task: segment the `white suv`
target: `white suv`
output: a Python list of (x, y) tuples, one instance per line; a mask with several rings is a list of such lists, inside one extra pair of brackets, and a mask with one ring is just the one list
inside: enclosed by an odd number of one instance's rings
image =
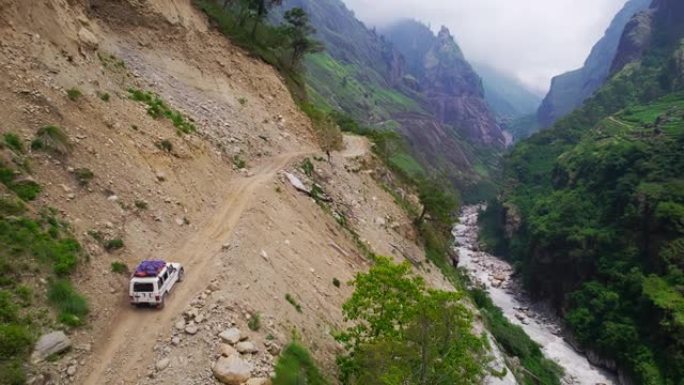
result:
[(180, 263), (167, 263), (163, 261), (143, 261), (136, 269), (131, 278), (129, 291), (130, 301), (132, 305), (140, 306), (145, 304), (156, 306), (160, 309), (164, 307), (166, 297), (176, 283), (183, 280), (184, 273), (184, 269)]

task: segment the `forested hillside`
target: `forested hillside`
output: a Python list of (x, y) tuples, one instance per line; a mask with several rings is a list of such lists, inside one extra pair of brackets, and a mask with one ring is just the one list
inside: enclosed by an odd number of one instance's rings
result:
[[(476, 199), (492, 193), (491, 179), (498, 166), (497, 159), (506, 142), (501, 129), (485, 101), (480, 79), (463, 56), (453, 38), (447, 31), (437, 36), (423, 24), (411, 21), (397, 24), (390, 29), (379, 32), (368, 28), (339, 0), (285, 0), (282, 7), (273, 11), (277, 14), (293, 7), (301, 7), (309, 14), (312, 25), (316, 28), (316, 36), (325, 45), (325, 51), (311, 56), (306, 60), (306, 74), (309, 96), (314, 104), (324, 110), (339, 110), (363, 125), (376, 130), (390, 130), (400, 133), (405, 140), (410, 154), (400, 154), (394, 157), (394, 163), (408, 173), (444, 175), (467, 196)], [(393, 41), (402, 33), (420, 41), (420, 50), (413, 50), (402, 42)]]
[(488, 246), (508, 255), (516, 262), (531, 293), (543, 298), (549, 298), (562, 314), (581, 345), (603, 357), (603, 364), (619, 370), (622, 379), (633, 379), (638, 384), (681, 384), (684, 379), (684, 175), (684, 99), (683, 93), (684, 63), (684, 4), (673, 0), (655, 0), (650, 11), (627, 23), (613, 66), (613, 75), (584, 106), (556, 124), (553, 129), (542, 132), (519, 144), (506, 159), (506, 187), (502, 200), (490, 205), (483, 221), (488, 225), (483, 236)]

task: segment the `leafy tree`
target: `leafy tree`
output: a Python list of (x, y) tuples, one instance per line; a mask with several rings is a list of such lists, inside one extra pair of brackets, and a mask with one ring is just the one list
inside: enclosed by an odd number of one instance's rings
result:
[(411, 267), (408, 263), (394, 264), (386, 257), (379, 257), (374, 266), (368, 273), (358, 274), (354, 282), (356, 286), (354, 294), (342, 307), (346, 318), (357, 322), (337, 337), (349, 352), (338, 359), (342, 382), (348, 384), (381, 385), (422, 384), (480, 384), (488, 360), (485, 353), (485, 338), (472, 335), (472, 314), (462, 305), (460, 293), (427, 289), (423, 280), (410, 274)]
[(267, 16), (270, 9), (274, 6), (278, 6), (282, 4), (282, 0), (247, 0), (247, 7), (252, 15), (254, 19), (254, 23), (253, 28), (251, 33), (254, 38), (256, 34), (257, 28)]
[(451, 225), (452, 217), (458, 206), (458, 201), (454, 194), (444, 188), (442, 184), (435, 180), (426, 180), (420, 181), (419, 188), (419, 197), (424, 209), (417, 220), (420, 224), (428, 213), (432, 218), (443, 224)]
[(284, 17), (287, 24), (285, 31), (289, 37), (292, 51), (291, 62), (291, 67), (297, 67), (303, 58), (308, 53), (321, 52), (324, 48), (322, 43), (310, 37), (317, 31), (311, 24), (307, 13), (301, 8), (296, 7), (289, 10), (285, 13)]

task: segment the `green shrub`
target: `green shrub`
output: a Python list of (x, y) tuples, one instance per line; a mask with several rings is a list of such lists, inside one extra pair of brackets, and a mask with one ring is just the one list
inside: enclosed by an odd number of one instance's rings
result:
[(0, 215), (3, 216), (7, 215), (16, 216), (22, 214), (26, 211), (26, 206), (22, 201), (18, 200), (8, 197), (0, 197)]
[(242, 169), (246, 168), (246, 161), (242, 159), (239, 155), (234, 155), (232, 159), (234, 166), (238, 169)]
[(155, 143), (155, 146), (161, 150), (162, 150), (169, 153), (173, 151), (173, 145), (171, 141), (167, 139), (163, 139)]
[(16, 193), (18, 197), (24, 201), (31, 201), (35, 200), (38, 195), (42, 190), (40, 185), (36, 182), (32, 180), (27, 179), (11, 183), (8, 187), (15, 193)]
[(341, 284), (341, 283), (338, 278), (333, 278), (332, 282), (334, 286), (339, 288)]
[(275, 376), (273, 380), (273, 385), (299, 385), (303, 384), (312, 385), (325, 385), (330, 384), (322, 375), (307, 349), (298, 343), (292, 341), (283, 351), (278, 359), (275, 368)]
[(260, 329), (261, 325), (260, 318), (260, 314), (258, 313), (253, 313), (247, 323), (247, 324), (250, 330), (254, 331), (258, 331)]
[(26, 375), (24, 370), (22, 364), (21, 360), (17, 359), (13, 359), (5, 361), (0, 361), (0, 385), (26, 385)]
[(12, 323), (8, 324), (0, 324), (0, 360), (4, 360), (9, 359), (15, 356), (20, 356), (29, 352), (33, 341), (33, 337), (28, 326)]
[(140, 210), (147, 210), (148, 208), (149, 207), (147, 202), (142, 200), (135, 200), (134, 204), (137, 209)]
[(239, 99), (238, 97), (238, 101), (242, 106), (243, 104), (243, 106), (247, 104), (248, 100), (246, 98), (242, 97), (240, 97)]
[(99, 97), (102, 101), (107, 102), (110, 100), (110, 94), (105, 92), (106, 93), (99, 93)]
[(37, 132), (36, 136), (31, 145), (32, 150), (42, 150), (47, 151), (55, 155), (65, 156), (71, 151), (71, 145), (67, 135), (62, 128), (52, 125), (41, 127)]
[(105, 242), (104, 247), (107, 251), (114, 251), (120, 249), (124, 247), (124, 243), (122, 239), (116, 238), (118, 239), (112, 239)]
[(22, 140), (20, 139), (18, 135), (14, 133), (8, 132), (3, 135), (4, 141), (5, 144), (14, 151), (18, 153), (22, 153), (24, 152), (24, 148)]
[(69, 326), (81, 326), (84, 322), (84, 318), (89, 312), (87, 301), (84, 297), (77, 293), (68, 280), (56, 280), (49, 285), (48, 292), (48, 299), (52, 305), (56, 307), (59, 312), (59, 321)]
[(118, 274), (124, 274), (128, 272), (128, 268), (127, 265), (122, 262), (116, 261), (115, 261), (111, 263), (111, 271)]
[(76, 101), (82, 96), (82, 92), (78, 89), (74, 87), (75, 88), (72, 88), (67, 90), (67, 94), (68, 98), (72, 101)]
[(132, 88), (128, 90), (131, 98), (133, 100), (144, 103), (148, 106), (147, 113), (151, 116), (156, 119), (164, 117), (172, 121), (173, 125), (177, 128), (179, 134), (188, 134), (196, 131), (196, 127), (189, 121), (190, 120), (178, 111), (169, 107), (158, 95), (152, 92)]
[(90, 181), (94, 178), (94, 174), (90, 169), (86, 168), (78, 168), (74, 170), (74, 175), (81, 186), (85, 187), (89, 185)]
[(295, 308), (297, 312), (302, 313), (302, 309), (301, 305), (297, 302), (291, 294), (287, 293), (285, 296), (285, 299)]
[(309, 158), (305, 158), (302, 163), (300, 167), (305, 174), (309, 177), (313, 175), (314, 170), (314, 166), (310, 159)]

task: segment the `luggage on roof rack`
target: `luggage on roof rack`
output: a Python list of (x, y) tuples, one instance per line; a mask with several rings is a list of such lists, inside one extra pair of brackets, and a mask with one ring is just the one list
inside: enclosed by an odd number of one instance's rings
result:
[(141, 262), (138, 266), (135, 271), (134, 276), (139, 277), (156, 277), (166, 265), (166, 262), (161, 260), (147, 260)]

